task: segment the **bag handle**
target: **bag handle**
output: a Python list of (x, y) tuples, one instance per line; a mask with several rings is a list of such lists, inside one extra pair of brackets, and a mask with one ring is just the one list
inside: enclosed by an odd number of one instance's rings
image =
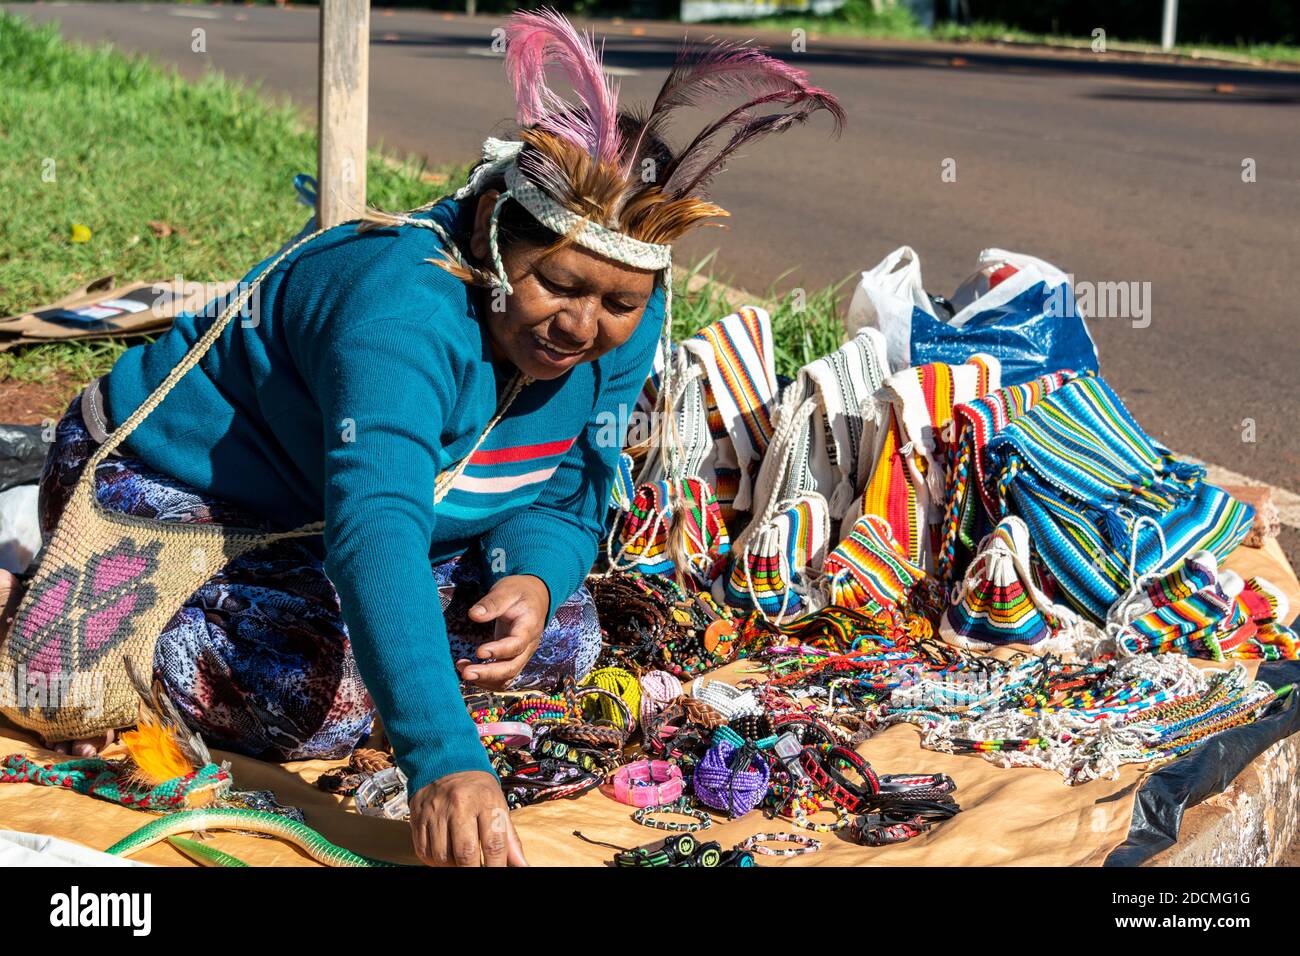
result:
[[(236, 313), (245, 306), (265, 278), (273, 272), (288, 256), (332, 227), (319, 229), (284, 248), (273, 262), (235, 296), (218, 318), (195, 342), (177, 364), (147, 398), (121, 425), (114, 429), (91, 457), (84, 469), (81, 481), (89, 483), (90, 499), (94, 501), (93, 486), (96, 468), (135, 431), (172, 390), (184, 375), (199, 363), (224, 331)], [(439, 474), (435, 480), (434, 504), (440, 502), (466, 468), (472, 455), (479, 450), (493, 428), (499, 422), (524, 386), (533, 380), (529, 377), (517, 372), (505, 397), (470, 451), (451, 470)], [(324, 522), (314, 522), (289, 531), (267, 534), (266, 540), (315, 534), (324, 529)], [(354, 218), (343, 225), (361, 221)]]

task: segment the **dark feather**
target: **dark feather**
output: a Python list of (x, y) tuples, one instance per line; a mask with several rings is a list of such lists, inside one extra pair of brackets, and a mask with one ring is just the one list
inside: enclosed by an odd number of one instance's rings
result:
[[(666, 174), (663, 190), (670, 198), (700, 194), (724, 167), (728, 159), (741, 147), (765, 135), (782, 132), (797, 123), (804, 123), (813, 112), (828, 107), (819, 99), (806, 99), (804, 94), (771, 93), (734, 110), (702, 131), (678, 156)], [(754, 115), (753, 107), (771, 103), (798, 104), (798, 108), (792, 112)], [(734, 128), (732, 135), (721, 149), (711, 155), (706, 148), (712, 139), (728, 128)]]

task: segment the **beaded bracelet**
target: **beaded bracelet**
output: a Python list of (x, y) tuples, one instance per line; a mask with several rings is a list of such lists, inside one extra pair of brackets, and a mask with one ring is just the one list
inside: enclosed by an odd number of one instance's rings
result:
[(706, 703), (722, 714), (725, 719), (729, 721), (744, 715), (761, 713), (761, 708), (752, 691), (744, 691), (718, 680), (699, 679), (692, 684), (691, 696)]
[(578, 688), (575, 694), (580, 706), (585, 710), (585, 706), (581, 704), (581, 698), (589, 696), (598, 697), (610, 701), (617, 710), (621, 722), (617, 726), (624, 731), (624, 736), (630, 734), (634, 721), (632, 711), (627, 702), (617, 694), (605, 688), (593, 684)]
[[(777, 833), (761, 833), (755, 834), (741, 842), (735, 849), (771, 856), (786, 857), (797, 856), (818, 851), (821, 847), (821, 841), (811, 837), (789, 832), (779, 832)], [(767, 842), (782, 842), (796, 845), (778, 849), (760, 845)]]
[(837, 818), (834, 823), (812, 822), (803, 808), (797, 801), (791, 804), (792, 815), (791, 822), (798, 827), (815, 832), (836, 832), (848, 826), (851, 820), (849, 813), (839, 806), (834, 804), (823, 809), (833, 812)]
[[(640, 808), (633, 813), (633, 820), (637, 823), (651, 828), (675, 832), (694, 832), (712, 827), (712, 818), (704, 811), (691, 807), (684, 798), (674, 803)], [(693, 818), (695, 822), (687, 823), (676, 821), (667, 821), (652, 819), (655, 814), (676, 814)]]
[(671, 805), (680, 798), (684, 785), (681, 768), (663, 760), (639, 760), (620, 768), (613, 776), (614, 798), (620, 802), (638, 807)]
[(498, 738), (504, 747), (511, 747), (515, 748), (527, 746), (533, 737), (533, 729), (529, 724), (518, 721), (491, 721), (477, 724), (480, 739), (489, 738)]

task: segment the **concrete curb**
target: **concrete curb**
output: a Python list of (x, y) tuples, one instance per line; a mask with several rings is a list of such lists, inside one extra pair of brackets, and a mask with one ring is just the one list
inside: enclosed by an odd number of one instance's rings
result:
[(1300, 832), (1300, 737), (1295, 734), (1269, 747), (1222, 792), (1188, 809), (1184, 815), (1177, 844), (1152, 857), (1145, 865), (1206, 867), (1239, 866), (1275, 866), (1282, 862)]

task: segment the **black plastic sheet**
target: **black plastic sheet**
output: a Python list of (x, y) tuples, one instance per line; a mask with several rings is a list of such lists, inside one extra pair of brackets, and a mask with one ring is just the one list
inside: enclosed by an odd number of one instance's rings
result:
[(42, 425), (24, 425), (0, 424), (0, 492), (19, 485), (35, 483), (41, 472), (48, 448), (42, 436)]
[[(1254, 760), (1270, 746), (1300, 730), (1300, 688), (1280, 702), (1265, 716), (1248, 725), (1221, 733), (1190, 753), (1149, 775), (1138, 792), (1128, 838), (1107, 857), (1105, 866), (1138, 866), (1177, 842), (1183, 816), (1187, 809), (1222, 791)], [(1289, 661), (1260, 664), (1258, 678), (1276, 689), (1300, 681), (1300, 662)]]

